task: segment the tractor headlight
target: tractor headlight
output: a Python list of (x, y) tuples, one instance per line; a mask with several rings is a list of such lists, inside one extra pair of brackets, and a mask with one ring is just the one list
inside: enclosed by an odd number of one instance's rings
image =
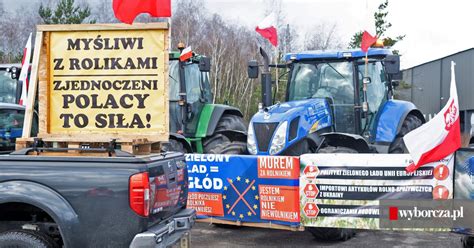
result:
[(281, 123), (277, 129), (274, 135), (269, 152), (272, 156), (273, 155), (279, 152), (284, 148), (286, 143), (287, 126), (288, 124), (286, 120), (285, 122)]
[(257, 154), (257, 146), (256, 144), (254, 132), (252, 123), (251, 122), (248, 129), (247, 142), (247, 148), (250, 154), (255, 155)]

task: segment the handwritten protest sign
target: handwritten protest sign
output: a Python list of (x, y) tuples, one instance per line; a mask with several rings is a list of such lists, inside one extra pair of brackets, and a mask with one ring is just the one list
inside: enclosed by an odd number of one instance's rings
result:
[[(44, 38), (45, 52), (42, 59), (47, 65), (40, 66), (39, 79), (39, 98), (40, 124), (38, 138), (64, 137), (83, 140), (88, 137), (92, 140), (97, 139), (108, 139), (131, 140), (145, 138), (150, 141), (162, 141), (168, 138), (168, 75), (167, 71), (168, 53), (168, 34), (167, 25), (143, 24), (130, 26), (118, 25), (68, 25), (67, 29), (62, 29), (58, 26), (40, 26), (39, 30), (45, 31)], [(46, 72), (41, 73), (42, 67)]]

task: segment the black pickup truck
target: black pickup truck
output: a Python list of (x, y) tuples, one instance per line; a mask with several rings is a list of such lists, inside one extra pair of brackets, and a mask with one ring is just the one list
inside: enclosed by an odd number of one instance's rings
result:
[(195, 210), (186, 209), (188, 181), (187, 171), (184, 156), (179, 153), (165, 153), (143, 156), (135, 156), (116, 150), (110, 153), (111, 157), (89, 156), (35, 156), (42, 148), (27, 148), (8, 155), (0, 156), (0, 247), (166, 247), (181, 240), (184, 235), (189, 233), (195, 218)]

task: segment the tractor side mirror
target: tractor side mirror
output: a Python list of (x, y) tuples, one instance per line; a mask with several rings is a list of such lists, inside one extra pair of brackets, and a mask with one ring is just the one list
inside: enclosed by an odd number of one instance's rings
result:
[(398, 73), (392, 74), (391, 75), (391, 80), (394, 81), (401, 81), (403, 78), (403, 74), (400, 70)]
[(248, 77), (252, 79), (254, 79), (258, 78), (259, 73), (258, 62), (256, 60), (252, 60), (248, 62)]
[(202, 72), (210, 72), (211, 66), (211, 59), (207, 57), (202, 57), (199, 62), (199, 70)]
[(387, 55), (384, 61), (385, 63), (385, 69), (388, 74), (398, 74), (400, 71), (400, 59), (399, 55)]
[(20, 75), (20, 70), (21, 72), (20, 68), (13, 66), (9, 68), (7, 68), (7, 72), (9, 72), (12, 79), (14, 80), (18, 80)]

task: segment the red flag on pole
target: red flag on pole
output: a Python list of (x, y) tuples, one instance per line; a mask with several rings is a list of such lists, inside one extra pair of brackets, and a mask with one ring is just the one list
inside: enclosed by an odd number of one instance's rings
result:
[(256, 28), (256, 32), (257, 32), (265, 38), (269, 40), (272, 45), (276, 47), (278, 44), (278, 39), (276, 25), (276, 20), (274, 14), (272, 13), (263, 20)]
[(150, 14), (153, 17), (171, 17), (171, 0), (113, 0), (113, 8), (116, 18), (123, 22), (128, 24), (132, 24), (134, 20), (139, 14), (146, 13)]
[(461, 147), (461, 139), (459, 107), (455, 77), (454, 66), (454, 62), (451, 62), (451, 74), (450, 97), (443, 108), (435, 117), (425, 124), (418, 128), (410, 132), (404, 136), (403, 140), (415, 163), (410, 164), (406, 169), (407, 172), (413, 172), (421, 166), (428, 163), (437, 161), (444, 158), (453, 153), (459, 148)]
[(366, 53), (368, 52), (369, 47), (377, 41), (377, 37), (372, 35), (366, 31), (364, 31), (362, 37), (361, 46), (361, 50)]

